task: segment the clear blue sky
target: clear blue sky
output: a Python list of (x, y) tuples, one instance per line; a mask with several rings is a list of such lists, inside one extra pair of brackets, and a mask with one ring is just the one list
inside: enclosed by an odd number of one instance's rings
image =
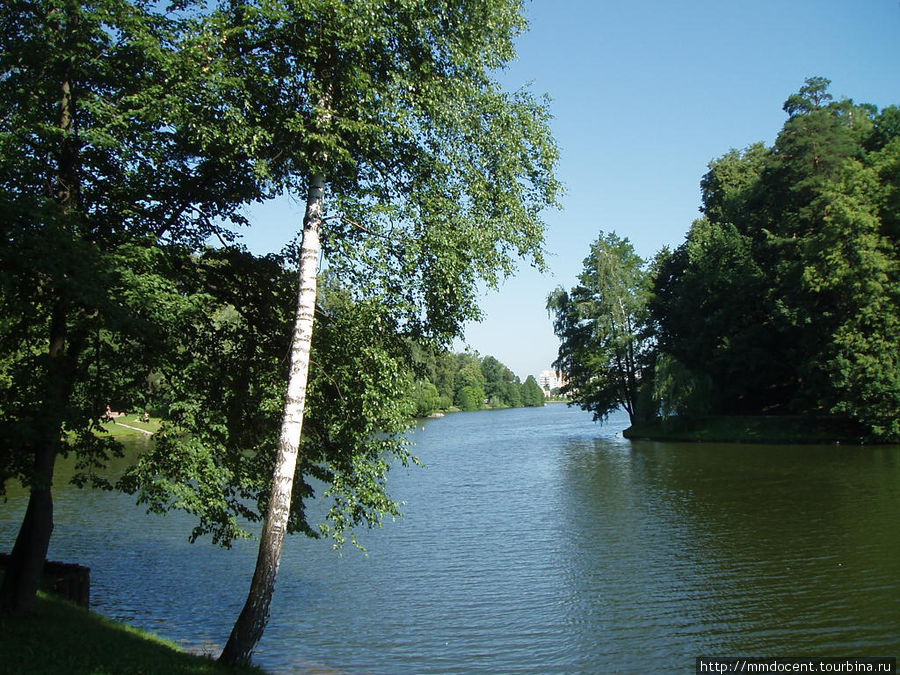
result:
[[(700, 181), (710, 160), (758, 141), (771, 144), (786, 118), (780, 106), (813, 75), (830, 78), (832, 95), (884, 107), (900, 103), (900, 0), (662, 0), (538, 0), (525, 2), (531, 30), (518, 40), (519, 58), (498, 76), (509, 89), (524, 87), (551, 96), (552, 125), (561, 153), (558, 175), (566, 187), (562, 210), (546, 213), (549, 273), (542, 275), (526, 266), (496, 292), (487, 292), (481, 304), (486, 316), (483, 323), (468, 325), (464, 342), (483, 355), (494, 355), (523, 379), (551, 366), (558, 345), (544, 307), (547, 294), (558, 285), (573, 286), (590, 245), (600, 231), (614, 231), (630, 239), (641, 256), (649, 257), (664, 246), (677, 246), (698, 214)], [(254, 227), (243, 240), (256, 253), (277, 250), (296, 233), (301, 213), (300, 205), (288, 201), (252, 210)]]

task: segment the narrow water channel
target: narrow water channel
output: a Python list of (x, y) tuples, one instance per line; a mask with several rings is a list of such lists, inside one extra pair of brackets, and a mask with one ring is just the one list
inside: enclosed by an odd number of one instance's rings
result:
[[(368, 557), (350, 547), (339, 557), (326, 542), (294, 538), (287, 545), (269, 627), (257, 653), (257, 662), (272, 673), (524, 673), (693, 672), (696, 656), (900, 656), (900, 447), (772, 446), (632, 442), (622, 438), (623, 416), (596, 426), (584, 412), (553, 404), (544, 408), (456, 414), (422, 423), (414, 433), (415, 451), (427, 467), (394, 470), (390, 482), (394, 496), (406, 502), (403, 519), (362, 535)], [(218, 653), (244, 600), (255, 556), (255, 542), (240, 542), (228, 552), (206, 543), (188, 544), (191, 521), (185, 515), (148, 516), (125, 496), (60, 487), (57, 494), (57, 524), (50, 557), (92, 567), (94, 610), (157, 632), (194, 650)], [(25, 501), (13, 490), (7, 503), (0, 505), (0, 549), (10, 549)]]

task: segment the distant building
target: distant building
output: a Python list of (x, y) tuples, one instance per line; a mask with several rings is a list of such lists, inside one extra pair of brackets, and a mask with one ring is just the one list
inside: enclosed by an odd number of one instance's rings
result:
[(545, 397), (549, 397), (552, 391), (557, 390), (565, 384), (565, 374), (559, 371), (551, 370), (544, 370), (539, 374), (538, 381), (544, 393)]

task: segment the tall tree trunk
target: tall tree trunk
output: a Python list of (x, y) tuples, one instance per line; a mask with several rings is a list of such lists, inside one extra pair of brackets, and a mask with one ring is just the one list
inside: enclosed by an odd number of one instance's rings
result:
[(71, 370), (68, 366), (65, 352), (66, 338), (66, 313), (63, 302), (58, 301), (51, 320), (51, 336), (45, 386), (45, 399), (42, 406), (37, 412), (40, 427), (35, 447), (29, 499), (25, 515), (13, 548), (0, 592), (0, 612), (18, 615), (27, 614), (33, 608), (54, 525), (53, 518), (52, 484), (55, 461), (61, 441), (62, 422), (60, 412), (64, 407), (71, 392)]
[(267, 623), (291, 507), (292, 492), (304, 415), (317, 287), (318, 260), (320, 251), (319, 235), (323, 218), (325, 176), (314, 175), (310, 182), (303, 228), (300, 265), (300, 277), (297, 309), (291, 351), (290, 368), (283, 420), (277, 457), (273, 474), (272, 489), (261, 535), (257, 562), (247, 600), (219, 660), (229, 664), (249, 664), (254, 649), (262, 635)]
[[(62, 412), (68, 405), (73, 386), (72, 361), (78, 357), (77, 350), (71, 346), (67, 355), (67, 338), (68, 307), (64, 283), (60, 279), (50, 318), (49, 344), (42, 405), (36, 412), (37, 434), (28, 505), (13, 549), (0, 592), (0, 613), (27, 614), (33, 606), (53, 530), (53, 511), (52, 486), (55, 461), (60, 448), (62, 428)], [(55, 197), (64, 218), (77, 206), (79, 186), (76, 168), (78, 151), (73, 133), (75, 100), (73, 91), (74, 63), (70, 58), (62, 66), (60, 113), (57, 128), (65, 133), (57, 154), (58, 171)]]

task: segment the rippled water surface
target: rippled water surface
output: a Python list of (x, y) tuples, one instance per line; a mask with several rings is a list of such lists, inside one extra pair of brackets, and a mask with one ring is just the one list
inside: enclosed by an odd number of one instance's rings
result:
[[(350, 548), (339, 558), (326, 543), (295, 538), (287, 543), (269, 628), (257, 652), (257, 662), (274, 673), (512, 673), (693, 672), (696, 655), (816, 656), (898, 656), (900, 646), (900, 447), (772, 446), (630, 442), (621, 438), (622, 416), (596, 426), (585, 413), (555, 404), (544, 408), (458, 414), (426, 422), (414, 434), (416, 452), (428, 468), (395, 469), (390, 482), (395, 497), (406, 501), (405, 518), (362, 536), (368, 558)], [(255, 557), (255, 542), (242, 542), (229, 552), (186, 542), (192, 521), (182, 516), (150, 517), (123, 496), (61, 488), (57, 494), (57, 525), (50, 557), (91, 566), (95, 610), (155, 631), (198, 651), (218, 653), (244, 600)], [(25, 500), (16, 492), (0, 509), (0, 548), (10, 548)]]

